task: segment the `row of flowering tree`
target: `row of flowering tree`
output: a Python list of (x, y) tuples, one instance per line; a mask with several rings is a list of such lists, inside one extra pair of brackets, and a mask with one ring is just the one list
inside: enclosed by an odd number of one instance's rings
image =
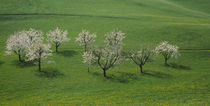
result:
[[(142, 48), (138, 50), (130, 50), (130, 51), (126, 53), (122, 53), (123, 41), (125, 37), (125, 33), (117, 29), (113, 31), (106, 34), (105, 35), (105, 39), (104, 43), (106, 43), (102, 46), (98, 46), (94, 44), (95, 38), (96, 38), (96, 34), (95, 33), (91, 34), (87, 30), (83, 30), (76, 39), (76, 43), (77, 41), (81, 47), (82, 46), (84, 50), (83, 58), (83, 62), (88, 64), (88, 72), (91, 65), (95, 64), (99, 66), (103, 71), (104, 75), (104, 77), (106, 77), (106, 73), (109, 69), (125, 60), (129, 59), (139, 66), (141, 74), (142, 72), (143, 74), (143, 67), (150, 59), (153, 54), (160, 54), (164, 57), (165, 63), (167, 66), (167, 62), (170, 58), (175, 57), (179, 54), (178, 51), (178, 47), (170, 44), (169, 43), (165, 41), (160, 43), (155, 49), (147, 48)], [(18, 32), (17, 32), (10, 36), (10, 37), (7, 41), (7, 54), (13, 54), (11, 53), (17, 54), (18, 58), (20, 62), (26, 61), (33, 61), (37, 63), (38, 65), (38, 69), (39, 73), (41, 70), (41, 66), (42, 60), (53, 54), (52, 53), (51, 46), (55, 46), (55, 51), (58, 52), (58, 48), (65, 42), (66, 42), (70, 40), (67, 36), (68, 33), (67, 30), (62, 30), (58, 28), (54, 29), (56, 30), (50, 30), (50, 31), (46, 33), (47, 37), (45, 40), (44, 35), (42, 31), (37, 30), (33, 29), (25, 30)]]
[(165, 63), (165, 65), (169, 64), (167, 62), (170, 58), (175, 57), (179, 54), (178, 51), (178, 47), (174, 45), (169, 44), (167, 41), (161, 42), (155, 49), (147, 48), (142, 48), (138, 50), (130, 50), (130, 51), (126, 53), (122, 53), (123, 40), (125, 37), (123, 32), (119, 30), (115, 30), (106, 34), (105, 35), (105, 43), (103, 47), (99, 47), (93, 44), (94, 40), (97, 36), (94, 34), (90, 34), (87, 30), (83, 30), (79, 35), (76, 41), (84, 48), (83, 61), (83, 62), (88, 64), (88, 73), (89, 71), (89, 67), (94, 64), (98, 65), (103, 71), (104, 77), (106, 77), (106, 72), (111, 68), (117, 64), (121, 63), (123, 60), (127, 60), (128, 59), (132, 61), (137, 65), (139, 66), (141, 74), (142, 72), (143, 74), (143, 67), (150, 59), (153, 54), (160, 54), (164, 57)]
[[(67, 33), (69, 33), (65, 30), (62, 30), (58, 28), (52, 31), (49, 31), (47, 34), (47, 39), (48, 40), (44, 39), (44, 35), (42, 31), (37, 30), (30, 28), (32, 29), (26, 30), (22, 30), (24, 31), (17, 32), (10, 36), (10, 37), (7, 41), (7, 47), (6, 45), (7, 50), (6, 53), (10, 55), (11, 54), (15, 54), (18, 56), (19, 62), (23, 62), (24, 61), (29, 62), (27, 61), (32, 61), (38, 64), (38, 71), (41, 72), (41, 67), (42, 59), (44, 59), (52, 55), (51, 45), (55, 45), (56, 51), (57, 52), (60, 45), (69, 40), (67, 37)], [(25, 57), (24, 59), (22, 58)]]

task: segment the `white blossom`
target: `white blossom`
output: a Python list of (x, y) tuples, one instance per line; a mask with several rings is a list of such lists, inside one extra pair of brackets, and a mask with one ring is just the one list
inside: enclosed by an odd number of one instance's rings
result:
[(37, 42), (37, 43), (32, 45), (30, 49), (29, 47), (29, 50), (26, 55), (28, 57), (27, 61), (31, 61), (34, 60), (48, 58), (46, 57), (51, 56), (51, 52), (53, 52), (49, 49), (51, 48), (50, 44), (44, 44), (41, 42)]
[(167, 60), (171, 58), (172, 57), (177, 57), (179, 54), (178, 49), (179, 47), (178, 46), (169, 44), (167, 41), (165, 41), (161, 42), (155, 49), (155, 52), (158, 54), (160, 54), (164, 56), (165, 60), (165, 64), (167, 64)]
[(11, 36), (10, 37), (7, 41), (7, 49), (6, 53), (10, 55), (10, 54), (14, 53), (18, 55), (19, 61), (22, 61), (21, 56), (25, 54), (27, 50), (28, 46), (27, 48), (28, 41), (29, 43), (28, 39), (29, 40), (27, 36), (25, 35), (25, 31), (20, 31), (22, 32), (18, 32), (14, 34)]
[(87, 51), (89, 52), (84, 52), (83, 57), (83, 63), (88, 63), (88, 65), (90, 65), (94, 62), (93, 61), (95, 58), (92, 52), (93, 51)]
[(32, 44), (39, 42), (41, 42), (43, 39), (44, 41), (43, 32), (39, 30), (37, 30), (30, 28), (29, 30), (25, 31), (25, 33), (28, 37), (29, 41), (28, 44), (29, 48)]
[(107, 45), (107, 47), (110, 47), (116, 50), (120, 50), (122, 46), (122, 41), (125, 37), (125, 35), (124, 37), (125, 33), (123, 33), (119, 30), (117, 29), (112, 32), (106, 34), (105, 37), (106, 37), (105, 42)]
[(38, 63), (38, 69), (39, 73), (41, 71), (41, 67), (42, 59), (48, 58), (46, 57), (53, 55), (51, 54), (52, 50), (51, 52), (50, 47), (51, 47), (50, 44), (43, 44), (43, 42), (41, 41), (39, 42), (38, 42), (32, 45), (29, 49), (29, 50), (26, 55), (28, 57), (27, 60), (28, 61), (37, 61)]
[(55, 30), (51, 31), (51, 30), (47, 33), (47, 37), (49, 42), (55, 44), (56, 48), (56, 53), (57, 51), (59, 46), (64, 43), (70, 40), (71, 39), (67, 38), (67, 34), (68, 34), (67, 30), (65, 30), (59, 29), (58, 26)]
[(9, 54), (14, 53), (18, 55), (19, 57), (19, 61), (23, 61), (21, 59), (22, 55), (28, 54), (27, 53), (33, 44), (34, 44), (43, 40), (43, 35), (41, 31), (35, 30), (31, 28), (29, 30), (25, 30), (18, 32), (14, 33), (7, 41), (7, 51), (5, 51)]
[(79, 35), (76, 39), (76, 42), (80, 43), (79, 44), (79, 45), (84, 47), (84, 50), (86, 53), (87, 49), (90, 49), (92, 45), (95, 40), (94, 39), (96, 38), (96, 34), (95, 33), (91, 34), (90, 35), (89, 31), (85, 30), (82, 30), (81, 34), (80, 32)]

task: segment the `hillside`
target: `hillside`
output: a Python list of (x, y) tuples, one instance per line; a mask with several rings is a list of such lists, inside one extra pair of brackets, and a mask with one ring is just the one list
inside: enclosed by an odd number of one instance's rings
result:
[(208, 0), (184, 0), (186, 1), (180, 0), (113, 0), (101, 0), (97, 1), (93, 0), (58, 0), (60, 1), (52, 0), (51, 1), (45, 0), (35, 0), (37, 1), (31, 0), (21, 0), (17, 1), (9, 0), (2, 0), (0, 6), (1, 10), (0, 12), (8, 14), (9, 13), (48, 13), (69, 14), (86, 14), (90, 15), (117, 16), (129, 16), (131, 17), (149, 15), (153, 15), (180, 16), (192, 16), (194, 17), (199, 16), (203, 17), (208, 16), (209, 10), (210, 9), (209, 4), (210, 4)]
[(209, 4), (210, 6), (210, 1), (208, 0), (169, 0), (179, 5), (181, 5), (185, 7), (186, 8), (191, 9), (197, 11), (203, 12), (204, 13), (208, 13), (209, 15), (210, 11), (209, 7), (210, 9)]
[[(209, 52), (210, 48), (210, 0), (1, 0), (0, 7), (0, 104), (8, 105), (21, 104), (73, 104), (71, 105), (80, 104), (99, 105), (103, 104), (110, 105), (119, 105), (123, 104), (132, 105), (147, 104), (151, 105), (164, 104), (175, 104), (179, 105), (184, 104), (188, 105), (209, 104), (210, 98), (210, 74), (209, 70), (210, 58)], [(154, 47), (162, 41), (168, 41), (172, 44), (176, 45), (180, 47), (180, 55), (176, 58), (170, 59), (168, 67), (163, 65), (164, 59), (159, 55), (154, 55), (151, 61), (143, 67), (145, 74), (140, 74), (137, 66), (132, 61), (126, 61), (111, 69), (107, 73), (107, 78), (103, 78), (101, 68), (92, 66), (89, 74), (87, 71), (87, 65), (82, 62), (82, 56), (83, 52), (81, 47), (74, 40), (83, 29), (87, 29), (92, 33), (96, 33), (97, 36), (95, 44), (102, 46), (104, 45), (104, 34), (117, 28), (124, 32), (126, 37), (124, 41), (123, 50), (126, 51), (147, 45)], [(30, 63), (19, 63), (16, 55), (6, 55), (6, 42), (10, 35), (21, 30), (32, 28), (43, 31), (45, 36), (48, 31), (57, 28), (68, 30), (70, 41), (60, 46), (58, 54), (54, 52), (52, 56), (46, 60), (53, 60), (53, 64), (43, 64), (43, 73), (37, 72), (37, 65)]]
[[(100, 1), (92, 0), (59, 0), (61, 1), (53, 0), (50, 1), (46, 0), (31, 0), (30, 2), (23, 0), (16, 1), (10, 0), (2, 0), (0, 6), (0, 14), (2, 14), (0, 19), (3, 23), (8, 20), (12, 20), (17, 19), (24, 23), (25, 19), (34, 21), (39, 20), (47, 20), (43, 22), (47, 23), (48, 19), (47, 18), (52, 19), (51, 23), (54, 19), (50, 17), (53, 16), (63, 20), (64, 20), (72, 25), (74, 24), (74, 17), (80, 17), (75, 20), (82, 21), (82, 20), (87, 21), (84, 23), (89, 23), (97, 25), (101, 25), (97, 23), (101, 23), (105, 21), (118, 26), (112, 27), (113, 28), (117, 27), (127, 32), (129, 37), (130, 36), (137, 42), (141, 41), (142, 43), (146, 43), (145, 41), (151, 40), (151, 38), (155, 39), (158, 43), (161, 40), (168, 40), (173, 42), (175, 38), (177, 44), (183, 49), (209, 49), (209, 44), (207, 39), (210, 39), (209, 35), (209, 31), (210, 18), (208, 12), (202, 10), (209, 8), (208, 6), (202, 6), (208, 4), (208, 1), (196, 3), (195, 1), (189, 2), (174, 1), (162, 0), (98, 0)], [(197, 8), (192, 8), (195, 4)], [(70, 29), (75, 26), (72, 26), (67, 29)], [(83, 26), (82, 28), (87, 28), (87, 26)], [(99, 33), (102, 31), (99, 27)], [(79, 30), (75, 32), (74, 34), (78, 33)], [(92, 26), (88, 26), (89, 30)], [(167, 37), (169, 33), (171, 37)], [(140, 36), (144, 36), (144, 40)], [(6, 32), (6, 29), (1, 29)], [(15, 14), (13, 15), (6, 15), (8, 14)], [(133, 28), (126, 28), (128, 27), (135, 27)], [(36, 20), (34, 19), (36, 16)], [(104, 27), (106, 27), (104, 23)], [(135, 39), (138, 38), (138, 40)]]

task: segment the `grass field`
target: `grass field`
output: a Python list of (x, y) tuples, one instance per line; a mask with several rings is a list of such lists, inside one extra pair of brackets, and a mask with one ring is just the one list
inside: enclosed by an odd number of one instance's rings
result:
[[(124, 104), (130, 105), (147, 104), (193, 104), (197, 105), (206, 104), (210, 104), (210, 89), (209, 85), (210, 81), (210, 5), (210, 0), (58, 0), (5, 0), (1, 0), (0, 7), (0, 104), (93, 104), (117, 105)], [(91, 67), (90, 73), (87, 72), (87, 65), (82, 62), (82, 48), (74, 41), (78, 34), (83, 29), (88, 29), (91, 33), (96, 32), (97, 36), (95, 43), (99, 45), (103, 44), (104, 34), (116, 28), (120, 29), (127, 34), (124, 43), (124, 50), (137, 48), (143, 45), (147, 45), (156, 46), (160, 42), (166, 40), (171, 43), (179, 46), (181, 55), (176, 59), (169, 60), (170, 66), (167, 67), (163, 65), (164, 62), (162, 56), (154, 56), (154, 61), (144, 66), (145, 75), (140, 74), (138, 67), (130, 61), (126, 61), (120, 65), (113, 68), (107, 72), (108, 78), (104, 78), (101, 70), (96, 67)], [(46, 32), (57, 27), (70, 31), (68, 37), (71, 38), (70, 42), (66, 43), (59, 48), (59, 53), (55, 53), (48, 59), (56, 62), (51, 64), (43, 64), (43, 69), (46, 73), (38, 73), (36, 65), (25, 63), (18, 63), (18, 59), (16, 55), (6, 56), (5, 51), (6, 41), (12, 33), (25, 29), (34, 28)]]

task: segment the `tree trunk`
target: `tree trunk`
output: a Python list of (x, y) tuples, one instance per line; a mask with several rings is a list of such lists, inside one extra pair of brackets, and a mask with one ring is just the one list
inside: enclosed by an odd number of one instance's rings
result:
[(56, 54), (58, 51), (58, 46), (56, 44)]
[(143, 73), (143, 70), (142, 67), (143, 69), (142, 65), (139, 65), (140, 69), (140, 73)]
[(38, 63), (38, 71), (41, 72), (41, 58), (39, 58)]
[(168, 65), (167, 60), (169, 59), (165, 58), (165, 65)]
[(19, 62), (22, 62), (21, 56), (22, 55), (18, 54), (19, 60)]
[(89, 71), (89, 65), (88, 67), (88, 73)]
[(87, 46), (86, 44), (84, 48), (85, 52), (87, 52)]
[(106, 77), (106, 71), (107, 70), (103, 69), (104, 73), (104, 77)]

